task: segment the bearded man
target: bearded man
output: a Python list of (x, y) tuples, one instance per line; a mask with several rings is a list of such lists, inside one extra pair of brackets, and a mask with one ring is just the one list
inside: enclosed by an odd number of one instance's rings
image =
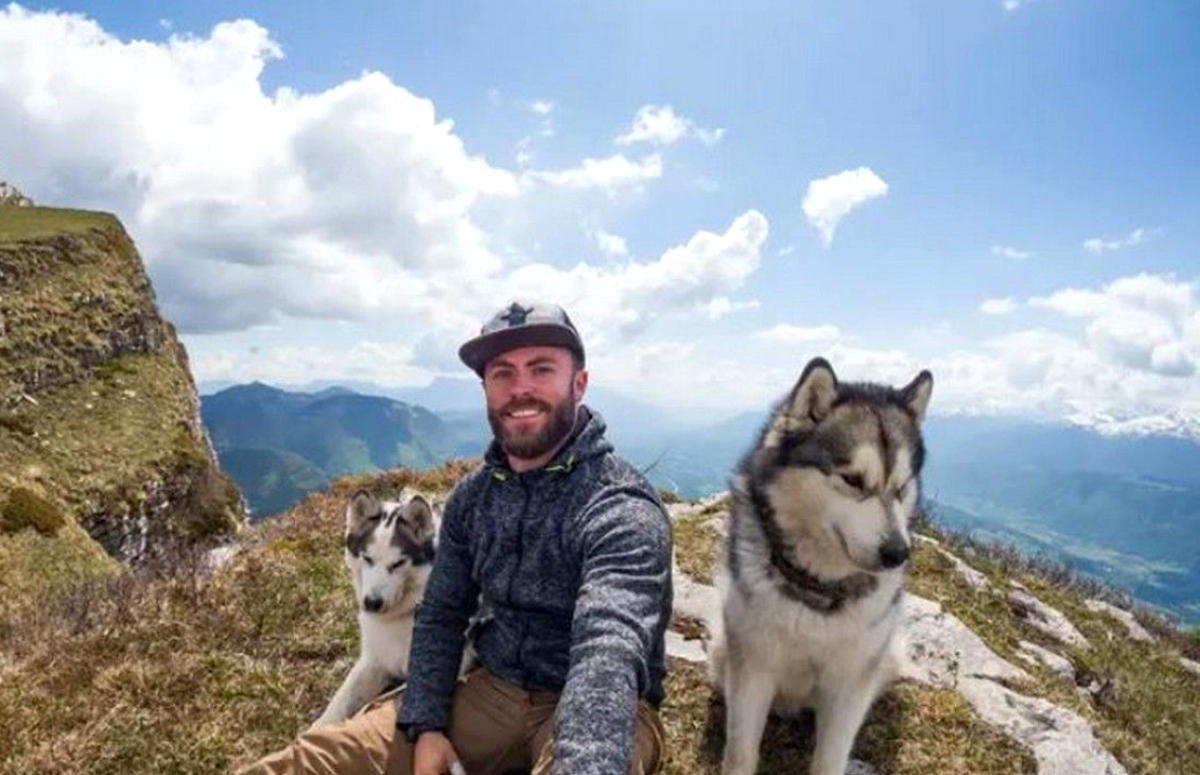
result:
[[(657, 709), (663, 698), (664, 636), (671, 612), (671, 527), (666, 511), (642, 473), (614, 454), (601, 417), (582, 403), (588, 382), (583, 341), (564, 310), (553, 304), (514, 302), (498, 312), (459, 352), (462, 361), (481, 377), (493, 439), (481, 466), (464, 477), (447, 500), (426, 595), (417, 615), (406, 688), (394, 699), (381, 699), (347, 722), (306, 732), (290, 747), (258, 763), (248, 773), (388, 773), (496, 775), (533, 770), (533, 775), (645, 775), (661, 769), (663, 737)], [(458, 679), (468, 622), (480, 609), (488, 613), (474, 628), (474, 646), (481, 667)]]

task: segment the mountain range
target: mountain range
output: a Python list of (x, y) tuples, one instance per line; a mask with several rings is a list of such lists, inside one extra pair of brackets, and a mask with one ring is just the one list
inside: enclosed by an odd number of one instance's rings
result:
[[(941, 524), (1052, 557), (1132, 591), (1138, 597), (1191, 621), (1200, 621), (1200, 443), (1178, 437), (1105, 435), (1086, 428), (993, 417), (934, 416), (924, 426), (928, 458), (923, 487), (931, 513)], [(490, 437), (477, 382), (442, 378), (424, 388), (387, 389), (368, 383), (334, 385), (320, 382), (287, 391), (259, 383), (233, 386), (202, 398), (202, 414), (222, 464), (242, 488), (257, 518), (279, 512), (339, 476), (405, 466), (425, 468), (452, 457), (478, 457)], [(603, 414), (616, 447), (658, 486), (686, 498), (702, 497), (727, 488), (729, 473), (759, 429), (766, 413), (750, 412), (708, 421), (675, 417), (660, 408), (609, 390), (590, 390), (588, 404)]]

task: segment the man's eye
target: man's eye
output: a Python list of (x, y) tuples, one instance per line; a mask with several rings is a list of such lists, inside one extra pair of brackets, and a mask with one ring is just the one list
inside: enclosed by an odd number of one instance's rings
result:
[(855, 474), (841, 474), (840, 476), (844, 483), (853, 489), (861, 491), (864, 489), (864, 481), (861, 475)]

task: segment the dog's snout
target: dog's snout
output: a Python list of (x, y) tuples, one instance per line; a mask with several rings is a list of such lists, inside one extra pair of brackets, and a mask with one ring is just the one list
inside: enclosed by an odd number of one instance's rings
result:
[(376, 596), (369, 596), (364, 598), (362, 604), (365, 611), (373, 613), (376, 613), (382, 610), (383, 606), (383, 598)]
[(898, 567), (906, 562), (910, 555), (910, 546), (899, 536), (893, 536), (886, 541), (880, 549), (879, 554), (880, 563), (885, 568), (890, 569)]

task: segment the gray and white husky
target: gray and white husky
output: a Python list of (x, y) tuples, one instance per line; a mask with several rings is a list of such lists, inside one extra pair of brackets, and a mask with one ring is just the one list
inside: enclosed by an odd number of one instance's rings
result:
[(918, 503), (924, 450), (920, 427), (932, 392), (932, 375), (926, 370), (901, 389), (867, 383), (839, 383), (829, 362), (817, 357), (807, 365), (789, 396), (779, 405), (735, 473), (725, 561), (721, 582), (722, 614), (711, 651), (714, 682), (725, 693), (727, 731), (723, 762), (723, 775), (753, 775), (765, 722), (771, 709), (810, 707), (816, 711), (816, 738), (810, 775), (843, 775), (856, 734), (873, 701), (897, 674), (902, 652), (899, 633), (901, 599), (910, 549), (909, 523)]
[(347, 507), (344, 560), (350, 572), (357, 603), (361, 645), (359, 658), (313, 728), (345, 720), (388, 688), (406, 678), (416, 609), (423, 596), (435, 553), (435, 538), (439, 517), (438, 509), (423, 495), (405, 490), (397, 501), (380, 501), (360, 489)]

